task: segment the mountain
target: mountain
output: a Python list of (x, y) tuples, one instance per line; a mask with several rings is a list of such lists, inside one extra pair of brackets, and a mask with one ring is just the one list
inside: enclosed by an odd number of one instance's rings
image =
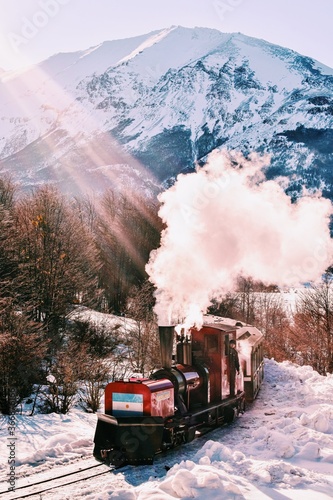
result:
[(331, 145), (333, 137), (333, 70), (312, 59), (285, 48), (237, 33), (229, 34), (206, 28), (172, 27), (129, 39), (110, 41), (84, 51), (56, 55), (22, 73), (0, 74), (0, 169), (11, 173), (26, 187), (53, 181), (63, 190), (75, 194), (89, 190), (102, 190), (109, 185), (138, 186), (151, 193), (168, 183), (180, 172), (192, 171), (196, 161), (203, 161), (206, 155), (215, 148), (238, 149), (246, 155), (253, 151), (272, 154), (271, 163), (266, 172), (267, 179), (285, 175), (288, 184), (287, 191), (294, 198), (300, 195), (303, 186), (309, 189), (321, 188), (324, 196), (333, 199), (333, 151)]

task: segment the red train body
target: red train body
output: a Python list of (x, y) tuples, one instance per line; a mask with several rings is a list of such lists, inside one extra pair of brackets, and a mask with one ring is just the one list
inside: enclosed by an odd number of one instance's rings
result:
[[(125, 464), (143, 464), (152, 463), (155, 455), (160, 452), (192, 440), (197, 434), (227, 423), (231, 423), (236, 415), (245, 410), (245, 400), (252, 401), (256, 396), (263, 378), (262, 335), (256, 328), (233, 321), (211, 316), (207, 318), (201, 330), (191, 329), (188, 335), (177, 335), (176, 362), (172, 363), (172, 355), (175, 336), (173, 327), (159, 327), (162, 368), (154, 373), (149, 379), (134, 378), (127, 381), (116, 381), (108, 384), (105, 390), (105, 414), (99, 414), (95, 435), (94, 456), (99, 460), (104, 461), (118, 467)], [(234, 392), (230, 393), (230, 377), (229, 344), (231, 340), (236, 340), (240, 361), (240, 374), (236, 379)]]
[(116, 417), (119, 416), (158, 416), (166, 417), (174, 414), (174, 388), (172, 382), (166, 379), (160, 380), (132, 378), (128, 382), (122, 381), (118, 381), (108, 384), (105, 390), (105, 412)]

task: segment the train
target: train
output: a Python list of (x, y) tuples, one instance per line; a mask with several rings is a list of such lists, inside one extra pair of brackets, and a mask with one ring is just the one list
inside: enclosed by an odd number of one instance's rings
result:
[[(140, 378), (134, 377), (127, 380), (115, 380), (105, 386), (104, 413), (98, 413), (94, 441), (93, 455), (97, 460), (117, 468), (127, 465), (152, 464), (156, 455), (167, 450), (192, 441), (196, 437), (222, 425), (232, 423), (235, 417), (244, 412), (247, 404), (256, 398), (264, 378), (263, 335), (256, 327), (234, 320), (206, 314), (201, 328), (182, 329), (177, 333), (174, 326), (159, 326), (159, 334), (161, 358), (161, 368), (156, 370), (149, 378)], [(232, 345), (235, 344), (238, 355), (238, 375), (231, 363)]]

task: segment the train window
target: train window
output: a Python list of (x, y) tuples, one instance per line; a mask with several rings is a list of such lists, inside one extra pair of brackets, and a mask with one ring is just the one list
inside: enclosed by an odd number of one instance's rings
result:
[(211, 353), (218, 352), (218, 335), (206, 335), (206, 348), (208, 353)]
[(198, 359), (203, 356), (203, 346), (201, 342), (195, 341), (193, 342), (192, 343), (192, 353), (195, 358)]
[(195, 340), (196, 341), (192, 341), (192, 350), (195, 351), (201, 351), (202, 349), (202, 345), (199, 341)]

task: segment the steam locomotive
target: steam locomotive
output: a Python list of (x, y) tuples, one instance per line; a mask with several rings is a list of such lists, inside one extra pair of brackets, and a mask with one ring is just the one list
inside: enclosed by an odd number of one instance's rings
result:
[[(153, 373), (150, 378), (132, 378), (127, 381), (121, 380), (109, 383), (105, 389), (105, 412), (99, 413), (94, 440), (94, 455), (96, 459), (117, 467), (125, 465), (151, 464), (156, 454), (184, 443), (192, 441), (195, 437), (221, 425), (231, 423), (238, 414), (245, 411), (246, 401), (253, 401), (259, 391), (264, 375), (262, 335), (257, 328), (233, 320), (212, 316), (206, 316), (202, 328), (198, 330), (193, 328), (188, 332), (181, 331), (176, 337), (173, 326), (159, 327), (162, 368)], [(235, 378), (235, 388), (231, 388), (230, 343), (232, 339), (236, 341), (240, 364), (239, 376)], [(172, 354), (176, 342), (176, 360), (172, 362)]]

